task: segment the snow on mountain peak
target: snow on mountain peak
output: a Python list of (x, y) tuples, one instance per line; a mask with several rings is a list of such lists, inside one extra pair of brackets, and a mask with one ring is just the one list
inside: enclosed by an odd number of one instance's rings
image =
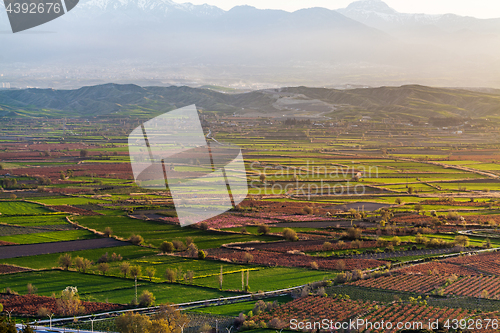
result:
[(390, 7), (384, 2), (381, 0), (361, 0), (352, 3), (345, 9), (348, 11), (358, 11), (374, 12), (388, 14), (397, 14), (398, 12)]

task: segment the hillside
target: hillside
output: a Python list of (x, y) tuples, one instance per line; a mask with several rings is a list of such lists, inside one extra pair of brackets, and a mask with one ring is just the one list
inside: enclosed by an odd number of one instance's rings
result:
[(247, 93), (226, 94), (207, 89), (184, 87), (143, 87), (132, 85), (105, 84), (72, 90), (34, 89), (0, 91), (0, 117), (42, 116), (55, 117), (68, 116), (90, 117), (116, 115), (121, 116), (135, 116), (147, 118), (166, 111), (192, 104), (204, 110), (245, 115), (276, 117), (316, 117), (325, 116), (339, 118), (365, 116), (369, 115), (375, 118), (398, 118), (413, 119), (435, 117), (476, 117), (495, 116), (500, 114), (500, 94), (454, 89), (435, 88), (415, 85), (344, 90), (319, 88), (297, 87), (255, 91)]

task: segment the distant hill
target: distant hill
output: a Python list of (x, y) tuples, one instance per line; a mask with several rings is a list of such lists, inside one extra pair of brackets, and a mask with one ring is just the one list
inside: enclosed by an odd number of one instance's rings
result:
[(305, 115), (311, 117), (325, 116), (339, 118), (369, 116), (376, 118), (392, 118), (417, 119), (435, 117), (482, 117), (500, 115), (500, 96), (496, 90), (490, 93), (469, 90), (436, 88), (414, 85), (395, 87), (363, 88), (343, 90), (320, 88), (294, 87), (229, 94), (206, 89), (174, 86), (168, 87), (143, 87), (132, 85), (106, 84), (71, 90), (34, 89), (0, 91), (0, 117), (69, 117), (132, 116), (147, 118), (177, 108), (193, 104), (206, 111), (275, 117), (300, 117)]

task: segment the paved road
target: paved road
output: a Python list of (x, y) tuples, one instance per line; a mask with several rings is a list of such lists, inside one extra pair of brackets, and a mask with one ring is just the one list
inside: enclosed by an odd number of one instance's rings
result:
[(0, 259), (4, 259), (45, 254), (58, 253), (72, 251), (92, 249), (112, 247), (129, 245), (131, 243), (119, 241), (113, 238), (99, 238), (95, 239), (81, 240), (57, 242), (34, 244), (18, 245), (0, 246)]

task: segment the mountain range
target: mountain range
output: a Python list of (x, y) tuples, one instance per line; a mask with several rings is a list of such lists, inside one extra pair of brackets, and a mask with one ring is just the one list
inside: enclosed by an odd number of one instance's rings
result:
[(2, 50), (0, 57), (0, 81), (10, 80), (12, 86), (79, 87), (87, 78), (92, 82), (135, 82), (145, 80), (161, 85), (179, 84), (188, 81), (192, 83), (215, 83), (250, 87), (295, 85), (334, 86), (348, 83), (374, 86), (418, 83), (429, 85), (470, 87), (475, 86), (500, 87), (500, 19), (484, 20), (450, 14), (442, 15), (411, 14), (399, 13), (380, 0), (367, 0), (357, 1), (342, 9), (308, 8), (291, 13), (279, 10), (262, 10), (247, 6), (238, 6), (228, 11), (207, 5), (178, 4), (170, 0), (83, 0), (72, 11), (58, 19), (24, 33), (10, 34), (5, 9), (0, 8), (0, 43)]
[[(420, 120), (435, 117), (439, 118), (452, 117), (472, 118), (486, 117), (500, 114), (500, 91), (483, 92), (460, 89), (449, 89), (412, 85), (397, 87), (363, 88), (341, 90), (320, 88), (294, 87), (262, 90), (243, 93), (222, 93), (208, 89), (185, 87), (143, 87), (132, 85), (105, 84), (72, 90), (37, 89), (7, 90), (0, 91), (0, 117), (6, 119), (22, 117), (93, 117), (134, 116), (147, 119), (170, 110), (193, 104), (203, 110), (234, 114), (241, 116), (247, 115), (273, 117), (294, 116), (307, 113), (309, 117), (318, 118), (322, 116), (339, 119), (346, 117), (369, 116), (379, 119), (393, 119)], [(330, 112), (322, 112), (316, 107), (320, 104), (329, 108)], [(281, 106), (294, 104), (297, 106), (285, 108)], [(279, 103), (286, 98), (286, 104)], [(297, 107), (303, 109), (297, 113)]]

